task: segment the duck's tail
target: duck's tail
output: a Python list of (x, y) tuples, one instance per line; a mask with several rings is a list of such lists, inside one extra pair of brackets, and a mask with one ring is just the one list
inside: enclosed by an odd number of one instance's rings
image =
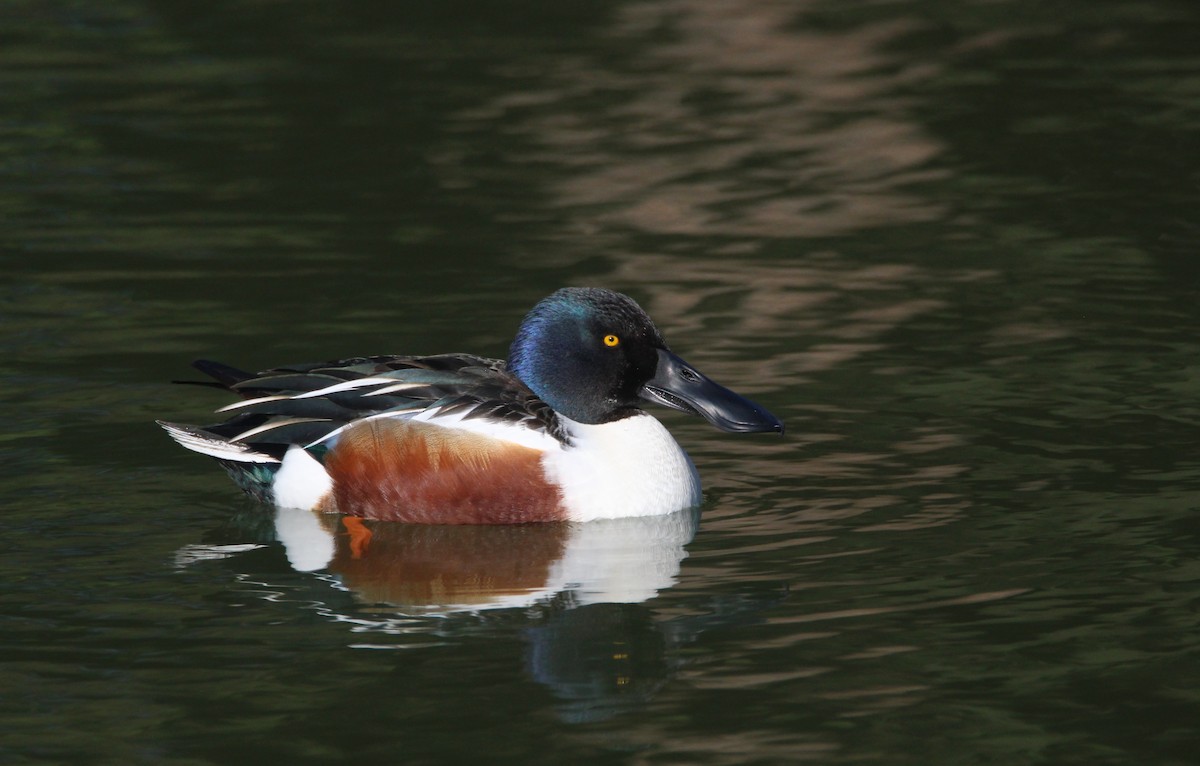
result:
[(262, 501), (271, 502), (273, 481), (282, 464), (281, 459), (265, 452), (259, 451), (246, 444), (231, 441), (219, 435), (195, 426), (158, 420), (158, 424), (178, 443), (186, 449), (215, 458), (242, 490)]

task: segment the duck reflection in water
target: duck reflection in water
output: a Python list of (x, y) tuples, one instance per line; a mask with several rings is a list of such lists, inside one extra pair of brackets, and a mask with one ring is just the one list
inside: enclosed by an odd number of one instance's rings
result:
[(317, 568), (333, 572), (361, 603), (429, 614), (554, 604), (526, 630), (526, 672), (560, 698), (559, 713), (565, 721), (580, 722), (604, 719), (649, 700), (671, 674), (666, 635), (654, 621), (650, 611), (638, 605), (674, 584), (696, 528), (696, 513), (572, 524), (536, 524), (498, 527), (406, 525), (286, 510), (277, 515), (277, 530), (291, 564), (298, 570)]
[[(294, 509), (279, 509), (271, 516), (258, 512), (242, 515), (216, 534), (212, 543), (186, 546), (176, 554), (180, 566), (221, 559), (258, 569), (249, 579), (262, 583), (285, 557), (290, 570), (313, 574), (312, 585), (328, 592), (303, 599), (335, 619), (358, 626), (359, 632), (391, 634), (428, 631), (451, 634), (459, 624), (473, 633), (484, 615), (502, 615), (501, 624), (509, 627), (507, 608), (527, 623), (519, 632), (526, 642), (524, 664), (531, 678), (550, 689), (560, 701), (557, 712), (566, 721), (581, 722), (603, 719), (643, 704), (670, 679), (679, 663), (678, 649), (708, 627), (746, 621), (748, 612), (757, 612), (780, 599), (778, 589), (762, 597), (709, 606), (694, 615), (661, 620), (646, 603), (674, 585), (700, 517), (695, 509), (668, 515), (587, 522), (492, 526), (410, 525), (370, 521)], [(349, 593), (356, 603), (348, 604), (336, 594)]]
[(324, 570), (334, 575), (360, 603), (378, 605), (408, 614), (444, 614), (526, 606), (566, 593), (574, 605), (602, 602), (638, 603), (675, 584), (687, 544), (695, 534), (699, 514), (690, 509), (665, 516), (602, 520), (584, 523), (550, 523), (491, 527), (472, 525), (406, 525), (335, 516), (294, 509), (278, 509), (274, 528), (292, 567), (298, 571)]

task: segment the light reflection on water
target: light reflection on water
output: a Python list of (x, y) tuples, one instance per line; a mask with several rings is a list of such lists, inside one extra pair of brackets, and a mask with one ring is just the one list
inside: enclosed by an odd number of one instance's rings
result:
[[(743, 238), (836, 236), (881, 225), (936, 220), (945, 214), (939, 204), (905, 188), (945, 175), (930, 165), (942, 148), (909, 114), (910, 103), (895, 94), (899, 87), (936, 74), (934, 66), (903, 66), (884, 52), (889, 43), (912, 31), (912, 24), (892, 20), (837, 32), (809, 32), (793, 23), (815, 3), (782, 2), (738, 3), (656, 2), (621, 7), (608, 34), (632, 54), (619, 60), (574, 55), (538, 84), (538, 93), (509, 93), (457, 115), (462, 121), (504, 125), (506, 132), (528, 138), (528, 148), (505, 160), (515, 164), (532, 163), (558, 168), (549, 192), (574, 231), (585, 233), (631, 230), (649, 234)], [(451, 154), (440, 168), (458, 183), (475, 170)], [(598, 93), (607, 96), (597, 109), (575, 110), (572, 105), (593, 100)], [(868, 115), (859, 108), (864, 99), (875, 105)]]

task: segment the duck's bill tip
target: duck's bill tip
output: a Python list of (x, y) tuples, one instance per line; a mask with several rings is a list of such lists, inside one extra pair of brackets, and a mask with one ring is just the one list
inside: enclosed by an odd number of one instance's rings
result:
[[(782, 435), (786, 432), (783, 422), (768, 412), (759, 408), (762, 417), (751, 421), (730, 421), (724, 423), (709, 419), (709, 422), (725, 431), (737, 433), (767, 433), (772, 432)], [(754, 403), (747, 400), (750, 404)]]

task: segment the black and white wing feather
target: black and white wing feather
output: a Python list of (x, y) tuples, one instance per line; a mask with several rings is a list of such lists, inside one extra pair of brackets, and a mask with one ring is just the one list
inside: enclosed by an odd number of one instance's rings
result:
[(236, 450), (280, 459), (291, 445), (313, 447), (357, 419), (386, 415), (402, 417), (436, 409), (438, 416), (456, 416), (464, 420), (479, 418), (519, 426), (566, 441), (559, 418), (553, 410), (507, 370), (504, 361), (464, 354), (445, 354), (432, 356), (372, 356), (276, 368), (252, 374), (218, 363), (200, 360), (193, 365), (215, 380), (197, 384), (218, 387), (241, 395), (243, 400), (217, 410), (230, 416), (228, 420), (199, 428), (163, 423), (174, 435), (177, 431), (202, 444), (207, 439), (225, 443)]

